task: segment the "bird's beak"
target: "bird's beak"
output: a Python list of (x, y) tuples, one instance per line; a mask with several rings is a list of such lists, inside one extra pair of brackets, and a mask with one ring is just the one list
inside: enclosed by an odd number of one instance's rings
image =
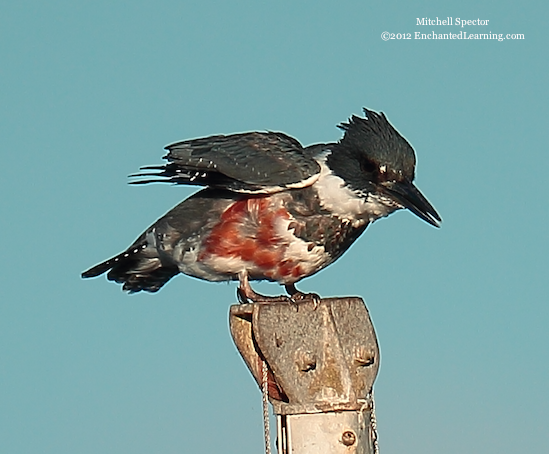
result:
[(400, 204), (422, 219), (435, 227), (439, 227), (442, 220), (436, 210), (416, 187), (413, 183), (405, 181), (403, 182), (398, 182), (394, 181), (384, 183), (383, 185), (388, 195)]

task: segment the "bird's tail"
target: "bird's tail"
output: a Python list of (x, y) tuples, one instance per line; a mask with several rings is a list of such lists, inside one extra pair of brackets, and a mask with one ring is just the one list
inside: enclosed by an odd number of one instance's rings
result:
[(179, 269), (173, 264), (169, 264), (163, 263), (156, 250), (148, 246), (146, 241), (134, 243), (128, 250), (97, 265), (80, 274), (82, 278), (89, 278), (96, 277), (104, 273), (108, 272), (107, 277), (110, 280), (123, 285), (123, 290), (133, 293), (141, 291), (156, 292), (170, 279), (174, 276), (179, 273)]

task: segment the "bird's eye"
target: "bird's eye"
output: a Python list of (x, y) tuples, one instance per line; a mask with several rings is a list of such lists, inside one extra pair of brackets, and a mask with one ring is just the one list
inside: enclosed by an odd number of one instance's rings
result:
[(368, 159), (363, 159), (361, 163), (361, 170), (364, 172), (369, 173), (373, 173), (377, 171), (378, 170), (378, 166), (372, 161)]

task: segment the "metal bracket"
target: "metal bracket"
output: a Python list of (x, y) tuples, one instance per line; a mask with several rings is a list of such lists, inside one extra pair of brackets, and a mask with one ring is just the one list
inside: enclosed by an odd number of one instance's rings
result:
[[(346, 452), (366, 453), (373, 452), (372, 430), (370, 426), (371, 396), (373, 384), (379, 367), (379, 350), (376, 337), (366, 306), (360, 297), (320, 299), (320, 303), (308, 300), (295, 304), (272, 303), (235, 305), (231, 306), (229, 319), (231, 334), (238, 349), (259, 386), (262, 381), (262, 362), (266, 362), (269, 368), (269, 397), (278, 421), (279, 453), (288, 452), (302, 453), (323, 452), (327, 453)], [(324, 435), (333, 441), (334, 448), (317, 445)], [(329, 435), (328, 427), (338, 427), (337, 434)], [(306, 448), (310, 443), (318, 448)], [(334, 450), (337, 446), (346, 451)]]

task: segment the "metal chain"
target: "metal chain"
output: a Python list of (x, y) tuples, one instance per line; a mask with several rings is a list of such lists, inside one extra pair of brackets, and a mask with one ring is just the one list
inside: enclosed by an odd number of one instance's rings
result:
[(373, 451), (372, 454), (379, 454), (377, 423), (375, 412), (375, 403), (374, 399), (373, 388), (370, 393), (369, 392), (364, 400), (360, 399), (359, 402), (364, 402), (358, 413), (358, 421), (360, 430), (364, 430), (366, 428), (364, 418), (364, 412), (369, 409), (369, 423), (370, 433)]
[(375, 406), (374, 393), (372, 388), (370, 399), (371, 397), (370, 425), (372, 429), (373, 445), (373, 454), (379, 454), (378, 434), (377, 427), (377, 422), (375, 412)]
[(262, 361), (262, 392), (263, 414), (264, 433), (265, 445), (265, 454), (271, 454), (270, 426), (269, 421), (269, 413), (268, 386), (268, 366), (266, 361)]

